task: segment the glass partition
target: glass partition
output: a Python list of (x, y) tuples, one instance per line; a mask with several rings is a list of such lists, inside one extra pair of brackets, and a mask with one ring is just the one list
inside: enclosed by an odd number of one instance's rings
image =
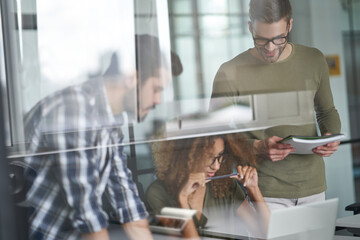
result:
[[(355, 1), (352, 9), (343, 1), (330, 0), (327, 16), (316, 17), (315, 11), (322, 7), (316, 2), (306, 1), (291, 1), (293, 6), (294, 28), (287, 38), (294, 48), (306, 51), (300, 44), (321, 50), (321, 70), (325, 75), (319, 76), (305, 70), (313, 67), (305, 60), (295, 66), (267, 70), (265, 64), (255, 57), (244, 60), (242, 53), (250, 57), (254, 43), (254, 37), (249, 30), (249, 0), (143, 0), (129, 1), (107, 0), (101, 2), (92, 0), (80, 0), (73, 2), (56, 0), (52, 1), (9, 1), (1, 0), (0, 67), (0, 77), (8, 162), (27, 162), (42, 157), (53, 160), (66, 155), (72, 156), (77, 153), (84, 156), (99, 152), (99, 159), (108, 157), (108, 149), (120, 148), (124, 154), (141, 198), (145, 200), (146, 191), (158, 178), (168, 179), (158, 170), (165, 166), (177, 170), (182, 177), (197, 167), (195, 159), (228, 164), (222, 174), (229, 174), (235, 171), (236, 160), (231, 154), (244, 158), (241, 163), (254, 164), (247, 144), (279, 134), (281, 138), (290, 135), (319, 135), (323, 132), (321, 114), (316, 115), (313, 109), (333, 101), (340, 114), (342, 128), (347, 140), (358, 137), (358, 79), (359, 31), (355, 16), (350, 11), (359, 9), (359, 3)], [(359, 178), (358, 146), (354, 143), (352, 151), (345, 146), (340, 149), (341, 153), (320, 164), (314, 168), (330, 168), (328, 178), (335, 176), (332, 159), (343, 158), (347, 160), (342, 167), (351, 173), (353, 159), (357, 183)], [(324, 56), (331, 62), (332, 50), (340, 60), (340, 73), (327, 75), (328, 71)], [(341, 204), (354, 199), (352, 185), (348, 185), (347, 195), (332, 192), (333, 181), (329, 181), (329, 196), (346, 196)], [(208, 142), (220, 140), (225, 151), (214, 155)], [(318, 90), (331, 87), (334, 98), (326, 93), (326, 101), (318, 100)], [(283, 72), (287, 79), (280, 85), (270, 72)], [(333, 14), (336, 18), (333, 29), (325, 28), (321, 21), (330, 20)], [(259, 170), (263, 176), (274, 170), (268, 164), (266, 169)], [(236, 152), (236, 144), (244, 148), (248, 155)], [(319, 85), (322, 77), (329, 79), (325, 87)], [(299, 169), (303, 169), (299, 159), (293, 159)], [(107, 132), (114, 133), (118, 138), (116, 142)], [(169, 161), (163, 165), (158, 161), (162, 158)], [(300, 174), (294, 167), (291, 175)], [(346, 26), (341, 29), (338, 19)], [(348, 30), (348, 21), (354, 21)], [(266, 78), (270, 81), (257, 81)]]
[[(4, 48), (3, 33), (1, 30), (0, 35), (0, 46), (2, 46), (0, 49), (0, 78), (2, 97), (3, 105), (8, 107), (8, 100), (7, 87), (5, 65), (5, 60), (4, 55), (5, 57)], [(7, 146), (10, 146), (12, 141), (11, 140), (10, 120), (9, 115), (9, 108), (4, 108), (3, 115), (4, 122), (5, 126), (5, 134), (6, 134), (5, 138), (5, 142)], [(2, 21), (0, 17), (0, 22), (2, 26), (1, 20)]]

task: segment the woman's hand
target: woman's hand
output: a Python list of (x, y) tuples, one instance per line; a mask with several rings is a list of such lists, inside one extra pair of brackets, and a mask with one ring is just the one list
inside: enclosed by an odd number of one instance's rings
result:
[(205, 179), (205, 173), (191, 173), (187, 182), (182, 188), (179, 193), (178, 199), (179, 203), (182, 208), (192, 208), (189, 203), (190, 196), (197, 190), (202, 187), (204, 187), (207, 182), (209, 182), (210, 181)]
[(258, 176), (256, 168), (249, 166), (242, 166), (238, 165), (237, 168), (238, 175), (232, 177), (240, 181), (240, 183), (242, 183), (244, 187), (249, 188), (257, 188), (258, 186)]
[[(203, 190), (203, 194), (205, 194), (205, 189), (206, 191), (205, 184), (210, 181), (205, 179), (205, 173), (190, 173), (189, 178), (185, 185), (182, 188), (179, 193), (178, 197), (178, 201), (181, 208), (184, 208), (197, 210), (197, 211), (196, 215), (199, 221), (201, 218), (202, 206), (203, 200), (202, 198), (199, 202), (199, 199), (193, 199), (194, 193), (198, 190)], [(201, 194), (201, 191), (197, 192)]]
[(199, 187), (203, 187), (205, 184), (205, 183), (209, 182), (209, 181), (205, 179), (205, 173), (190, 173), (189, 178), (187, 182), (180, 191), (180, 193), (179, 195), (183, 197), (187, 197), (196, 191)]

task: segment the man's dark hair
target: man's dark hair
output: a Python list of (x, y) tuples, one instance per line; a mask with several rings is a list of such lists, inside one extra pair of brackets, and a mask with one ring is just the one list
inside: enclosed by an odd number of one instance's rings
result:
[(123, 74), (119, 68), (119, 61), (117, 53), (113, 53), (111, 57), (111, 58), (109, 66), (104, 73), (103, 76), (109, 77), (114, 76), (118, 76), (118, 75), (122, 76)]
[(266, 23), (272, 23), (277, 22), (284, 18), (288, 23), (292, 17), (292, 9), (289, 0), (251, 0), (249, 4), (250, 9), (249, 10), (249, 16), (252, 23), (256, 21), (258, 21)]
[[(136, 60), (136, 68), (138, 72), (138, 79), (140, 83), (144, 83), (148, 78), (153, 77), (159, 77), (159, 68), (163, 67), (170, 70), (170, 66), (165, 65), (166, 63), (164, 56), (161, 52), (160, 47), (159, 40), (157, 37), (146, 34), (141, 35), (135, 35)], [(179, 57), (173, 52), (171, 52), (171, 70), (173, 76), (178, 76), (182, 71), (182, 65)]]

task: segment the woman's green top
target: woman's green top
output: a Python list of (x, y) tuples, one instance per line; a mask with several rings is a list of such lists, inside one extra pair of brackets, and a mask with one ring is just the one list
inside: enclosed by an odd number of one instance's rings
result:
[[(219, 218), (222, 214), (229, 217), (234, 215), (235, 217), (236, 211), (246, 197), (240, 185), (234, 179), (231, 184), (230, 190), (230, 194), (228, 194), (223, 198), (215, 198), (209, 182), (206, 185), (206, 190), (203, 207), (202, 216), (199, 222), (200, 227), (206, 224), (207, 219), (211, 219), (214, 217)], [(163, 181), (159, 180), (155, 180), (149, 187), (146, 192), (145, 200), (145, 204), (148, 211), (152, 215), (160, 214), (162, 207), (180, 207), (178, 202), (177, 197), (167, 192)]]

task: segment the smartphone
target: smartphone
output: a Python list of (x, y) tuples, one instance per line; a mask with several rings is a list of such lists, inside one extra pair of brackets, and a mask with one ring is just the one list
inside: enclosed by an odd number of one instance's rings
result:
[(151, 216), (149, 219), (149, 227), (152, 232), (160, 233), (165, 234), (172, 235), (181, 236), (183, 230), (185, 226), (188, 219), (179, 217), (161, 215), (157, 215), (155, 216)]

